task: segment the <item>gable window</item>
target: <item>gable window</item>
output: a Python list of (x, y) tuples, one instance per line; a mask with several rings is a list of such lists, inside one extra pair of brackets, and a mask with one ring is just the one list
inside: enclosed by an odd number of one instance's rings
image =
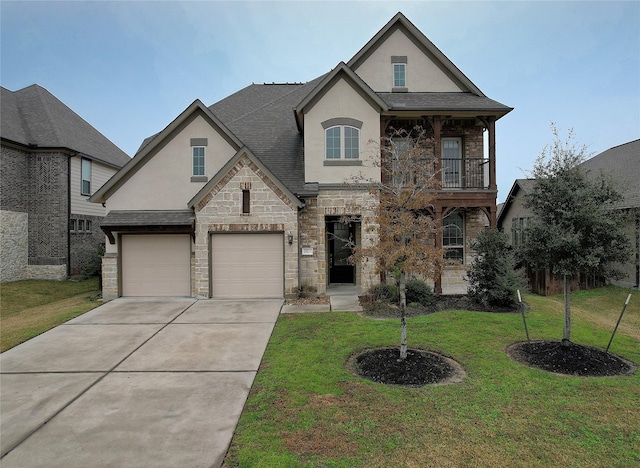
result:
[(393, 87), (398, 88), (402, 88), (406, 87), (406, 63), (393, 63)]
[(91, 195), (91, 160), (85, 159), (81, 159), (81, 195)]
[(407, 71), (407, 63), (408, 61), (407, 56), (391, 56), (392, 76), (392, 84), (393, 82), (392, 92), (408, 92), (407, 85), (407, 79), (406, 75)]
[(462, 163), (461, 138), (442, 138), (442, 166), (443, 188), (458, 188), (462, 187)]
[(203, 176), (205, 173), (205, 148), (201, 146), (192, 146), (193, 166), (193, 176)]
[(242, 213), (245, 214), (250, 214), (250, 190), (244, 189), (242, 191)]
[(336, 126), (326, 129), (325, 133), (326, 145), (326, 159), (359, 159), (359, 129), (351, 126)]
[(443, 218), (443, 248), (445, 251), (445, 259), (461, 263), (464, 263), (464, 216), (460, 213), (452, 213)]

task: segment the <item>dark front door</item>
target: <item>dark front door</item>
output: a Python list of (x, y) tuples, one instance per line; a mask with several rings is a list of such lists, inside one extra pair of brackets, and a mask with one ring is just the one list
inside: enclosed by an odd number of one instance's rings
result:
[(355, 227), (353, 223), (349, 224), (345, 224), (338, 221), (328, 221), (327, 226), (329, 238), (329, 283), (354, 283), (355, 277), (355, 266), (350, 264), (349, 259), (353, 252), (348, 242), (355, 242)]

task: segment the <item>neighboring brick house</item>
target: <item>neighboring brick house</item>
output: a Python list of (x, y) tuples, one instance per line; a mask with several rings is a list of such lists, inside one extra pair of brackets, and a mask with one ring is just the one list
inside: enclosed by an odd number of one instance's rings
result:
[[(356, 175), (380, 181), (380, 168), (371, 163), (380, 157), (380, 139), (396, 128), (424, 127), (432, 138), (431, 152), (442, 175), (442, 187), (430, 211), (442, 228), (435, 241), (445, 248), (452, 263), (435, 282), (436, 290), (446, 293), (466, 291), (464, 276), (472, 255), (469, 244), (479, 230), (496, 222), (496, 179), (495, 122), (513, 109), (487, 97), (401, 13), (397, 13), (348, 63), (340, 62), (332, 71), (307, 83), (251, 85), (208, 107), (197, 99), (161, 132), (145, 140), (133, 160), (95, 194), (90, 201), (107, 204), (108, 213), (102, 225), (108, 239), (103, 264), (103, 297), (163, 295), (203, 297), (294, 297), (300, 294), (322, 296), (333, 283), (349, 283), (365, 288), (380, 281), (372, 262), (350, 265), (344, 239), (349, 237), (362, 247), (377, 241), (369, 228), (376, 225), (373, 210), (378, 200), (366, 188), (345, 183)], [(350, 215), (359, 221), (343, 225), (340, 217)], [(488, 153), (483, 153), (486, 130)]]
[(98, 225), (106, 213), (104, 206), (88, 203), (88, 197), (131, 159), (126, 154), (43, 87), (35, 84), (17, 91), (11, 91), (1, 86), (0, 169), (0, 283), (26, 279), (64, 279), (71, 275), (80, 275), (95, 261), (105, 237)]
[[(624, 273), (624, 278), (611, 280), (612, 284), (632, 288), (638, 288), (640, 284), (640, 183), (640, 139), (611, 148), (583, 162), (580, 166), (594, 176), (603, 172), (609, 175), (617, 185), (625, 199), (614, 208), (626, 212), (625, 232), (631, 241), (632, 252), (627, 263), (615, 266)], [(526, 193), (532, 189), (535, 179), (516, 179), (498, 216), (498, 227), (510, 236), (512, 246), (517, 247), (526, 243), (526, 225), (532, 214), (524, 205)], [(553, 278), (550, 272), (529, 272), (530, 285), (534, 291), (546, 295), (560, 293), (563, 289), (562, 278)], [(574, 281), (574, 288), (589, 286), (594, 282), (592, 278), (583, 276)]]

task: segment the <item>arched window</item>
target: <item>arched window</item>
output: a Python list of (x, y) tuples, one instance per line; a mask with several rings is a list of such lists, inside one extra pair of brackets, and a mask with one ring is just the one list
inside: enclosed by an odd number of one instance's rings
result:
[(359, 159), (359, 129), (351, 126), (335, 126), (325, 130), (326, 152), (326, 159)]
[(443, 247), (445, 251), (445, 258), (449, 260), (455, 260), (464, 263), (464, 216), (460, 213), (452, 213), (443, 218)]

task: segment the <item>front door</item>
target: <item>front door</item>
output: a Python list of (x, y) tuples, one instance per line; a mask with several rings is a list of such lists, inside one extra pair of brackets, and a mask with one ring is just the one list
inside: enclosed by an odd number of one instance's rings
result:
[(355, 266), (349, 263), (349, 258), (353, 252), (350, 243), (355, 242), (355, 227), (354, 223), (346, 224), (336, 221), (329, 220), (327, 223), (329, 250), (329, 283), (355, 283)]

